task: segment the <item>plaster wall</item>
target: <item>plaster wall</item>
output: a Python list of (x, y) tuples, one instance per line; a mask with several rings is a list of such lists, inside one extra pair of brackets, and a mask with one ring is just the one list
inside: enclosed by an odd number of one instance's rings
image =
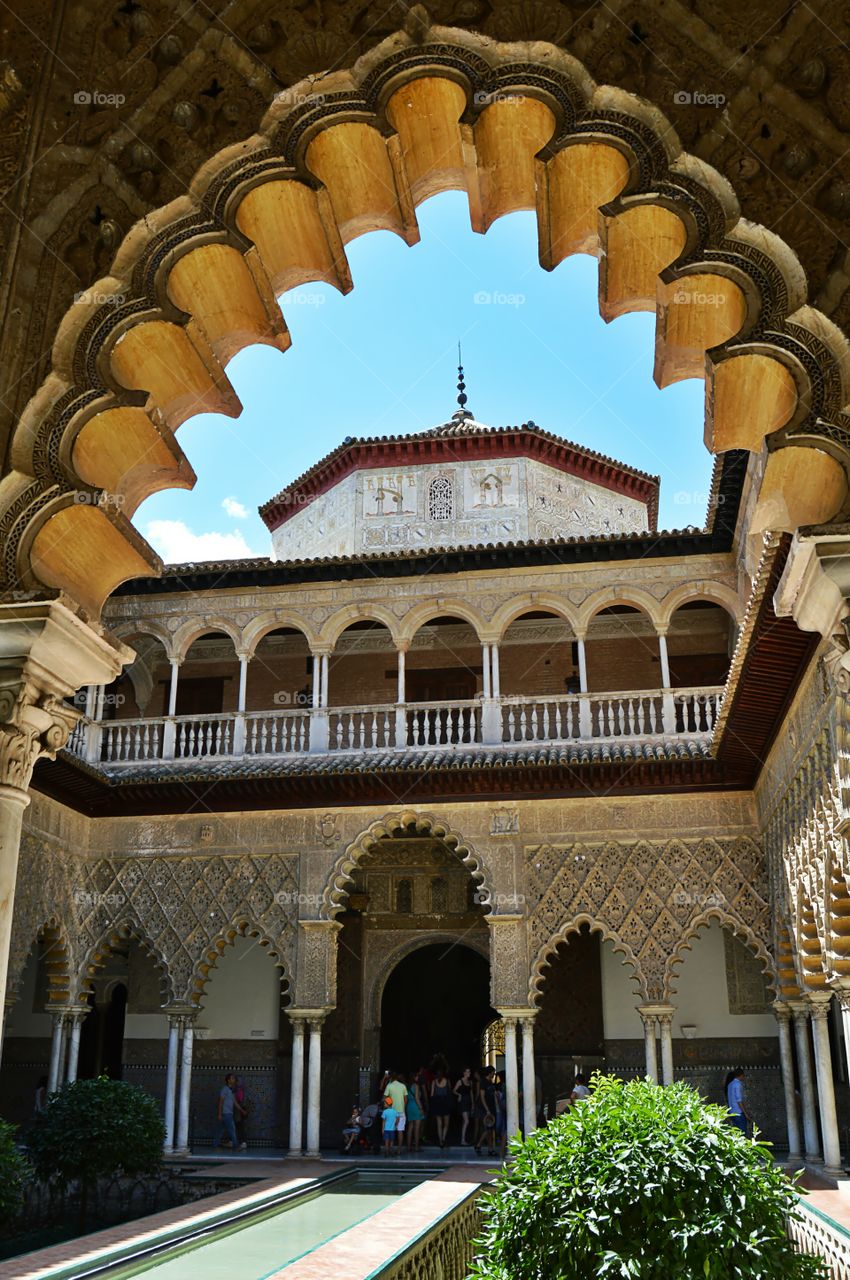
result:
[(280, 973), (254, 939), (237, 937), (216, 964), (205, 990), (199, 1022), (202, 1027), (208, 1028), (209, 1039), (235, 1040), (276, 1039), (278, 1035), (280, 996)]
[[(480, 542), (499, 542), (647, 530), (648, 521), (646, 504), (527, 458), (357, 471), (300, 508), (272, 534), (275, 555), (284, 561), (358, 553), (395, 547), (457, 546)], [(444, 477), (451, 485), (451, 512), (445, 519), (434, 519), (430, 509), (431, 480)]]

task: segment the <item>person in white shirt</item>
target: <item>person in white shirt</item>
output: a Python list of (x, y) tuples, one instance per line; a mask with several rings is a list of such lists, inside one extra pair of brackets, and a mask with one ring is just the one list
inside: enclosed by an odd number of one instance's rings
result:
[(582, 1074), (577, 1074), (574, 1081), (574, 1085), (570, 1097), (570, 1105), (573, 1106), (578, 1101), (584, 1100), (588, 1098), (590, 1094), (586, 1079)]

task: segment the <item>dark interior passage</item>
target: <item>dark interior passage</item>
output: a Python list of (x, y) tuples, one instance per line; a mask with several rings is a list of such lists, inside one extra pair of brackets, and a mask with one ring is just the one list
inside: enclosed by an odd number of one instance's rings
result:
[(461, 944), (441, 943), (426, 945), (401, 960), (387, 981), (382, 1001), (381, 1024), (381, 1067), (410, 1072), (440, 1052), (446, 1057), (453, 1078), (466, 1065), (476, 1066), (479, 1062), (481, 1034), (496, 1015), (490, 1004), (490, 980), (489, 963), (482, 955)]

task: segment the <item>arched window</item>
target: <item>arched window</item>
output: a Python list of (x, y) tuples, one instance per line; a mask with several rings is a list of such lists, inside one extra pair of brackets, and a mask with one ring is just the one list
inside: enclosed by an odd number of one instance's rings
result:
[(446, 878), (438, 877), (431, 880), (430, 890), (431, 904), (431, 912), (436, 914), (448, 912), (448, 883)]
[(396, 914), (410, 914), (412, 911), (412, 881), (409, 879), (401, 879), (396, 886)]
[(430, 481), (428, 495), (428, 510), (430, 519), (443, 521), (453, 519), (453, 494), (451, 480), (446, 476), (437, 476)]

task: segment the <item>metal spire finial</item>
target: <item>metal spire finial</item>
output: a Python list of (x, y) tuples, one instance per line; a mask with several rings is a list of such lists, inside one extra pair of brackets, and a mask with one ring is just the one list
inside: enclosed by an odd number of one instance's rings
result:
[(459, 408), (452, 416), (453, 420), (461, 421), (473, 418), (473, 414), (466, 408), (468, 398), (466, 394), (466, 389), (462, 359), (461, 344), (459, 340), (458, 345), (458, 380), (457, 387), (458, 393), (457, 400)]

